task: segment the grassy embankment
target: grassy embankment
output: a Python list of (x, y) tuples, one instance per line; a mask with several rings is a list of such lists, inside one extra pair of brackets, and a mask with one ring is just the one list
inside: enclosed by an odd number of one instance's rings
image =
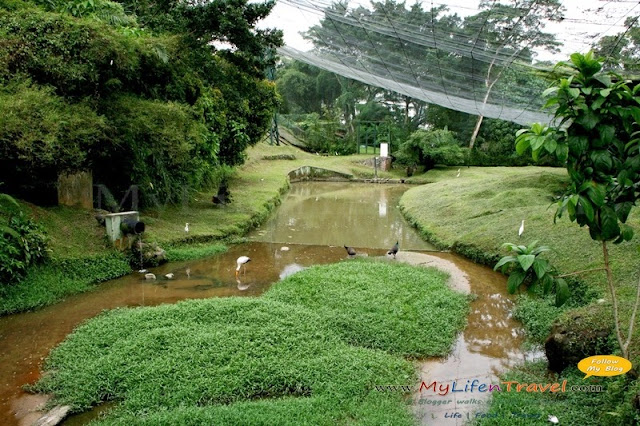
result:
[[(478, 262), (492, 265), (506, 253), (500, 246), (506, 242), (526, 244), (536, 240), (552, 249), (546, 257), (563, 273), (602, 267), (602, 249), (599, 243), (592, 241), (586, 228), (581, 228), (564, 217), (553, 224), (555, 205), (550, 206), (556, 196), (562, 193), (567, 180), (565, 169), (525, 167), (521, 168), (463, 168), (461, 178), (455, 178), (456, 170), (452, 169), (430, 171), (426, 176), (435, 184), (410, 189), (403, 197), (400, 204), (405, 214), (421, 231), (426, 238), (441, 247), (454, 250)], [(624, 378), (607, 378), (607, 393), (599, 395), (600, 413), (594, 417), (591, 411), (583, 409), (595, 396), (587, 394), (552, 396), (528, 393), (495, 393), (492, 412), (498, 416), (485, 424), (538, 424), (533, 420), (514, 420), (508, 415), (511, 409), (523, 404), (538, 408), (543, 406), (572, 424), (620, 424), (621, 415), (633, 416), (630, 401), (631, 395), (638, 391), (637, 381), (631, 383)], [(548, 335), (552, 323), (557, 319), (564, 324), (573, 323), (577, 317), (588, 327), (607, 329), (612, 326), (611, 306), (603, 271), (580, 275), (572, 284), (572, 300), (563, 308), (553, 307), (552, 298), (520, 296), (515, 314), (524, 324), (534, 342), (541, 343)], [(609, 246), (613, 269), (620, 300), (623, 324), (628, 324), (639, 277), (640, 255), (638, 251), (638, 234), (640, 230), (640, 216), (635, 208), (628, 222), (636, 230), (636, 237), (632, 242)], [(540, 371), (540, 366), (527, 366), (523, 370), (510, 373), (525, 382), (533, 377), (540, 383), (548, 381)], [(640, 327), (635, 328), (631, 359), (637, 363), (640, 359)], [(518, 228), (524, 218), (525, 230), (522, 238), (518, 238)], [(621, 396), (622, 388), (630, 384), (626, 398)], [(605, 298), (605, 304), (594, 303), (594, 298)], [(570, 369), (564, 374), (575, 375), (575, 370)], [(607, 411), (617, 411), (616, 415), (607, 415)], [(579, 405), (574, 399), (583, 397)], [(623, 398), (625, 402), (617, 406)]]
[(119, 404), (102, 420), (102, 424), (303, 424), (326, 425), (351, 423), (372, 424), (413, 424), (412, 414), (403, 395), (375, 391), (375, 385), (413, 384), (416, 380), (414, 367), (406, 358), (448, 353), (457, 332), (464, 326), (468, 306), (466, 297), (449, 289), (445, 284), (446, 275), (434, 269), (416, 268), (397, 263), (365, 260), (347, 260), (337, 264), (310, 268), (276, 284), (259, 298), (231, 298), (188, 301), (151, 308), (127, 308), (106, 312), (81, 326), (51, 353), (45, 367), (47, 371), (35, 389), (55, 394), (55, 403), (70, 404), (78, 412), (105, 401), (114, 401)]
[[(247, 163), (237, 170), (230, 187), (234, 202), (224, 207), (215, 207), (211, 201), (214, 189), (196, 194), (188, 205), (159, 207), (142, 212), (141, 219), (147, 226), (144, 241), (155, 241), (167, 250), (168, 260), (186, 260), (210, 256), (225, 249), (224, 242), (228, 239), (241, 236), (266, 219), (275, 206), (279, 204), (281, 195), (288, 189), (287, 172), (306, 165), (326, 168), (359, 177), (368, 178), (373, 176), (373, 170), (361, 163), (371, 157), (367, 155), (325, 157), (309, 154), (288, 146), (272, 146), (262, 143), (248, 150)], [(0, 286), (0, 316), (41, 307), (61, 301), (65, 296), (90, 290), (96, 283), (121, 276), (131, 272), (127, 259), (121, 254), (110, 248), (104, 233), (104, 229), (97, 224), (92, 212), (66, 207), (43, 208), (27, 205), (37, 220), (44, 225), (50, 238), (53, 261), (49, 264), (31, 269), (26, 277), (20, 284), (12, 286)], [(267, 160), (263, 158), (283, 155), (295, 156), (296, 160)], [(186, 235), (183, 228), (186, 222), (190, 222), (190, 233)], [(379, 172), (379, 177), (398, 177), (389, 173)]]

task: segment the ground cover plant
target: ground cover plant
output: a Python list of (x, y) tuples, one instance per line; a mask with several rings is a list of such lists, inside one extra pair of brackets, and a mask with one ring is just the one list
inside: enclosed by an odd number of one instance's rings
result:
[(296, 274), (270, 289), (264, 297), (268, 299), (304, 306), (313, 310), (329, 320), (333, 328), (351, 344), (384, 350), (407, 357), (443, 356), (447, 354), (456, 335), (466, 322), (466, 302), (464, 296), (449, 290), (445, 287), (446, 274), (436, 270), (372, 261), (357, 260), (333, 265), (314, 267), (302, 274)]
[[(621, 397), (627, 387), (624, 377), (593, 377), (587, 381), (583, 380), (585, 374), (573, 367), (567, 369), (557, 376), (548, 376), (546, 362), (534, 362), (518, 367), (502, 375), (501, 380), (521, 383), (562, 383), (566, 379), (566, 392), (517, 392), (513, 383), (511, 391), (505, 391), (504, 384), (502, 391), (492, 393), (492, 401), (485, 413), (487, 417), (474, 419), (472, 425), (513, 426), (522, 426), (551, 424), (548, 420), (549, 415), (555, 416), (561, 424), (596, 426), (633, 424), (633, 419), (638, 420), (630, 401), (620, 404)], [(529, 417), (513, 415), (512, 413), (527, 414)], [(574, 386), (580, 386), (579, 390), (570, 390)], [(636, 382), (636, 393), (638, 387)]]
[[(56, 403), (69, 404), (78, 412), (104, 401), (115, 401), (120, 403), (102, 423), (189, 424), (333, 424), (342, 422), (412, 424), (413, 418), (402, 395), (375, 392), (374, 385), (393, 383), (413, 384), (416, 379), (413, 365), (398, 354), (420, 346), (425, 338), (434, 338), (441, 332), (437, 321), (424, 321), (427, 312), (461, 328), (466, 316), (465, 296), (455, 293), (444, 285), (446, 276), (434, 270), (361, 261), (346, 261), (339, 264), (305, 270), (274, 286), (273, 290), (258, 298), (231, 298), (188, 301), (151, 308), (119, 309), (106, 312), (78, 327), (47, 359), (43, 377), (35, 386), (35, 390), (54, 393)], [(397, 334), (377, 340), (366, 329), (375, 322), (381, 324), (374, 331), (390, 326)], [(327, 310), (309, 304), (306, 298), (312, 293), (322, 300), (341, 300)], [(296, 296), (291, 286), (310, 288)], [(376, 279), (393, 278), (383, 289)], [(333, 315), (352, 316), (352, 321), (336, 320)], [(424, 293), (408, 292), (408, 287), (424, 288)], [(455, 337), (455, 332), (449, 341), (439, 343), (449, 349)], [(425, 333), (413, 333), (416, 326), (429, 330)], [(353, 279), (329, 283), (346, 275)], [(301, 281), (292, 281), (299, 276), (308, 276)], [(412, 277), (411, 268), (421, 271)], [(348, 312), (339, 310), (348, 305)]]
[(57, 260), (30, 268), (23, 279), (18, 283), (0, 287), (0, 315), (4, 315), (47, 306), (62, 300), (68, 295), (90, 291), (98, 283), (123, 276), (131, 272), (131, 268), (126, 257), (119, 253), (109, 252), (102, 256), (75, 258), (69, 258)]

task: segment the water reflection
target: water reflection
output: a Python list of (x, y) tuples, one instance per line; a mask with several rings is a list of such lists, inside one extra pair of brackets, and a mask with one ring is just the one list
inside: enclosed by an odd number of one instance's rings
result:
[(293, 184), (282, 204), (271, 218), (262, 226), (250, 234), (251, 240), (275, 242), (342, 246), (343, 245), (377, 248), (390, 248), (398, 239), (402, 250), (435, 250), (433, 246), (423, 241), (415, 231), (404, 219), (396, 206), (402, 194), (408, 187), (403, 185), (379, 185), (329, 182), (307, 182)]

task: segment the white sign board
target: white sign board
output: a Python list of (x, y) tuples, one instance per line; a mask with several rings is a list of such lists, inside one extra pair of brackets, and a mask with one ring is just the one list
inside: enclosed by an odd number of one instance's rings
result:
[(388, 143), (381, 143), (380, 146), (380, 156), (383, 157), (388, 157)]

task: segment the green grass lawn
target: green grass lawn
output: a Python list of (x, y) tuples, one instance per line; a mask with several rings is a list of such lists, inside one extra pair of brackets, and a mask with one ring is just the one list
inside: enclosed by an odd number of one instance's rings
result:
[(375, 391), (374, 386), (382, 384), (413, 384), (416, 380), (414, 366), (402, 356), (447, 352), (465, 322), (467, 308), (466, 297), (449, 289), (445, 284), (446, 276), (435, 270), (381, 262), (350, 260), (338, 264), (306, 269), (277, 284), (260, 298), (223, 298), (189, 301), (149, 308), (118, 309), (106, 312), (79, 327), (51, 353), (45, 364), (45, 374), (35, 387), (38, 391), (54, 393), (56, 403), (69, 404), (78, 412), (105, 401), (119, 403), (102, 423), (107, 424), (319, 424), (413, 424), (412, 414), (403, 395)]

